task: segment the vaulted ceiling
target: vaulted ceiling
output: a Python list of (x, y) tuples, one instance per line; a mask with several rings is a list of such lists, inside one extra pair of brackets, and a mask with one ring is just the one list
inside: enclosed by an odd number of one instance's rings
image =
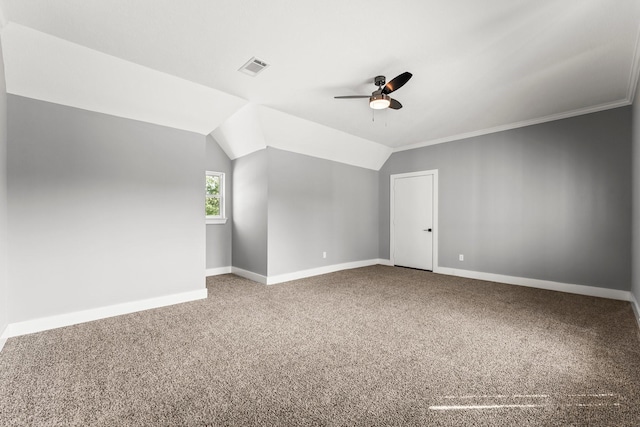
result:
[[(341, 1), (273, 0), (267, 1), (171, 0), (0, 0), (3, 19), (2, 41), (8, 92), (29, 97), (208, 134), (212, 133), (232, 159), (269, 145), (375, 169), (394, 151), (631, 104), (638, 76), (640, 0), (485, 0)], [(390, 79), (407, 70), (414, 78), (392, 95), (405, 105), (401, 110), (371, 110), (366, 99), (335, 100), (334, 95), (369, 95), (375, 88), (373, 78), (380, 74)], [(253, 78), (237, 70), (254, 55), (270, 66)]]

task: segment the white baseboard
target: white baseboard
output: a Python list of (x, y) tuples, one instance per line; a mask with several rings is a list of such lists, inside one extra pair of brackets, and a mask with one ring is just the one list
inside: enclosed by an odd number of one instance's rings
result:
[(627, 291), (580, 285), (557, 282), (537, 279), (526, 278), (466, 270), (447, 268), (449, 267), (438, 267), (434, 269), (434, 273), (450, 275), (481, 280), (510, 284), (576, 294), (627, 301), (631, 301), (631, 292)]
[(237, 275), (262, 284), (267, 284), (267, 277), (253, 272), (249, 271), (236, 267), (231, 267), (232, 273)]
[(227, 267), (222, 267), (216, 268), (206, 269), (205, 273), (206, 277), (219, 275), (232, 273), (232, 267), (230, 266), (225, 266)]
[(365, 260), (331, 265), (284, 274), (267, 277), (267, 284), (269, 285), (320, 275), (350, 269), (363, 267), (380, 264), (384, 261), (380, 259), (371, 259), (369, 260)]
[(119, 304), (92, 309), (41, 318), (8, 324), (9, 325), (2, 336), (3, 339), (57, 328), (101, 319), (166, 306), (207, 298), (207, 289), (193, 291)]
[(630, 292), (631, 298), (630, 300), (632, 308), (634, 312), (635, 318), (637, 322), (639, 327), (640, 327), (640, 306), (638, 301), (633, 292)]
[[(640, 326), (640, 306), (632, 293), (627, 291), (558, 282), (481, 272), (443, 267), (435, 267), (434, 273), (475, 279), (562, 292), (627, 301), (631, 301), (635, 314)], [(385, 259), (372, 259), (326, 266), (273, 276), (265, 276), (232, 266), (232, 273), (260, 283), (270, 285), (334, 272), (343, 270), (375, 265), (393, 266), (392, 261)]]
[(265, 276), (236, 267), (231, 267), (231, 273), (260, 283), (269, 285), (325, 274), (343, 270), (356, 268), (380, 264), (385, 265), (392, 265), (389, 260), (379, 259), (372, 259), (368, 260), (358, 261), (348, 263), (336, 264), (310, 269), (272, 276)]
[(0, 352), (1, 352), (7, 340), (7, 339), (5, 336), (8, 326), (2, 331), (0, 331)]

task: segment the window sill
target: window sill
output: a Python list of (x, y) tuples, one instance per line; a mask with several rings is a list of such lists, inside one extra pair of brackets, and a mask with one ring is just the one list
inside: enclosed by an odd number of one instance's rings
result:
[(214, 224), (226, 224), (227, 220), (227, 218), (218, 218), (214, 219), (206, 219), (205, 222), (207, 225)]

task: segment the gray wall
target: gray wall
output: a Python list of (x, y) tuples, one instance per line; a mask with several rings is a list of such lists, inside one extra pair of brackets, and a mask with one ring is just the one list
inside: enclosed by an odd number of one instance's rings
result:
[(0, 337), (9, 323), (8, 310), (9, 304), (8, 299), (9, 295), (7, 277), (7, 160), (6, 156), (7, 148), (7, 96), (1, 42), (0, 45)]
[[(439, 171), (439, 266), (623, 290), (629, 290), (631, 275), (631, 107), (627, 107), (396, 153), (391, 156), (380, 171), (380, 257), (389, 259), (389, 174), (435, 169)], [(464, 262), (458, 261), (458, 254), (465, 254)]]
[(205, 137), (192, 133), (10, 95), (8, 101), (8, 168), (10, 321), (15, 322), (121, 303), (203, 289), (205, 260), (205, 227), (203, 217), (203, 189)]
[(234, 266), (263, 276), (267, 276), (267, 181), (268, 177), (267, 150), (263, 149), (232, 161), (233, 214), (232, 229), (232, 261)]
[(232, 184), (231, 161), (212, 136), (208, 135), (206, 138), (206, 147), (205, 164), (206, 170), (225, 173), (225, 212), (228, 219), (227, 224), (210, 224), (206, 225), (206, 269), (212, 269), (231, 266), (232, 248), (232, 209), (233, 205), (232, 192)]
[[(268, 147), (268, 272), (270, 276), (347, 262), (374, 259), (378, 258), (378, 175), (375, 171)], [(327, 259), (322, 258), (322, 251), (327, 251)]]
[(634, 295), (637, 302), (640, 303), (640, 105), (637, 104), (640, 102), (640, 85), (639, 83), (635, 96), (635, 101), (633, 107), (632, 129), (633, 141), (632, 159), (633, 167), (633, 178), (632, 182), (633, 196), (632, 223), (632, 283), (631, 290)]

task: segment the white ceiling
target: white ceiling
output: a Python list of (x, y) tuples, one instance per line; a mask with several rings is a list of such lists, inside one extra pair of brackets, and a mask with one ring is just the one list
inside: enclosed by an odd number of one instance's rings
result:
[[(192, 114), (217, 114), (217, 119), (198, 127), (198, 132), (209, 132), (250, 103), (286, 115), (269, 113), (271, 129), (296, 119), (356, 137), (354, 145), (370, 142), (397, 150), (629, 104), (638, 78), (638, 40), (640, 17), (640, 0), (460, 0), (456, 1), (428, 0), (385, 2), (374, 0), (276, 0), (264, 1), (180, 0), (1, 0), (0, 7), (7, 21), (17, 24), (15, 33), (33, 30), (93, 50), (114, 61), (125, 61), (157, 76), (179, 78), (183, 85), (197, 84), (218, 107)], [(392, 96), (402, 102), (404, 109), (372, 112), (365, 99), (335, 100), (334, 95), (369, 94), (374, 90), (373, 77), (382, 73), (388, 80), (407, 70), (415, 76)], [(17, 80), (32, 63), (20, 63), (25, 45), (16, 41), (12, 58), (5, 52), (8, 91), (12, 92), (10, 69)], [(255, 78), (236, 71), (254, 55), (271, 66)], [(5, 46), (10, 23), (3, 32), (3, 50), (12, 50)], [(52, 59), (40, 64), (42, 74), (51, 66)], [(24, 82), (29, 87), (43, 75)], [(39, 49), (57, 43), (43, 41)], [(244, 112), (241, 117), (261, 116)], [(141, 81), (134, 71), (132, 81)], [(236, 118), (237, 127), (245, 122)], [(49, 56), (57, 56), (49, 47)], [(41, 99), (47, 96), (27, 95)]]

